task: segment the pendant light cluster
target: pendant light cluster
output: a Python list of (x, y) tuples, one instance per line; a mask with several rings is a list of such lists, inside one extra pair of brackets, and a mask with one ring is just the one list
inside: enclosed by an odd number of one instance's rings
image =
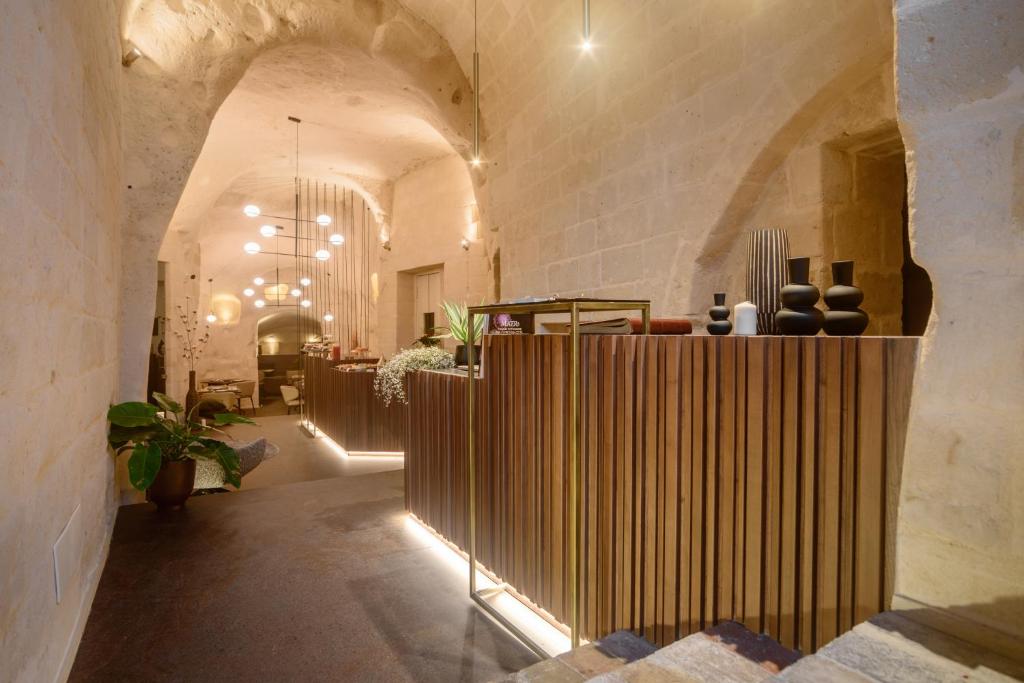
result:
[[(259, 235), (273, 241), (272, 249), (264, 249), (263, 245), (254, 241), (245, 243), (243, 250), (249, 255), (274, 256), (274, 282), (270, 283), (258, 276), (242, 292), (259, 309), (270, 307), (294, 307), (298, 334), (305, 343), (314, 343), (322, 349), (328, 340), (338, 340), (345, 350), (364, 349), (368, 342), (371, 317), (371, 292), (370, 284), (376, 220), (365, 200), (353, 191), (332, 184), (301, 178), (299, 174), (299, 118), (289, 117), (296, 125), (296, 175), (294, 181), (294, 217), (266, 214), (256, 204), (247, 204), (242, 211), (247, 217), (291, 223), (294, 229), (268, 222), (259, 226)], [(290, 284), (280, 280), (281, 258), (292, 261), (297, 282)], [(313, 320), (322, 320), (324, 324), (317, 328)]]

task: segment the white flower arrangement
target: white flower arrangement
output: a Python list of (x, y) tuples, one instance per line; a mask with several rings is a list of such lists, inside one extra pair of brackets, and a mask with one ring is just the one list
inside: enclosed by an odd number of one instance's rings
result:
[(403, 377), (409, 372), (422, 369), (449, 369), (455, 367), (455, 360), (452, 354), (439, 347), (420, 347), (401, 351), (381, 366), (377, 371), (374, 381), (374, 391), (387, 407), (394, 399), (407, 404)]

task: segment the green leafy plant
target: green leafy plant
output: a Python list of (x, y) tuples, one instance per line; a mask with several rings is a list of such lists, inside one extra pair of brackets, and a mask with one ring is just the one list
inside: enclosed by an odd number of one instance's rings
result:
[(453, 302), (445, 301), (441, 305), (449, 324), (447, 329), (449, 330), (448, 334), (438, 335), (437, 338), (452, 338), (464, 345), (472, 345), (482, 338), (484, 322), (484, 315), (475, 315), (473, 323), (473, 329), (469, 330), (469, 320), (468, 307), (464, 304), (458, 304)]
[(407, 403), (404, 382), (405, 375), (410, 372), (421, 369), (449, 369), (455, 367), (454, 355), (438, 347), (420, 347), (402, 350), (378, 368), (374, 382), (374, 391), (387, 407), (394, 400), (398, 400), (403, 403)]
[(133, 487), (143, 491), (153, 483), (164, 461), (182, 461), (188, 459), (208, 459), (218, 462), (226, 473), (226, 480), (238, 488), (241, 484), (240, 462), (236, 451), (225, 442), (210, 437), (214, 432), (224, 433), (216, 427), (232, 424), (255, 424), (251, 419), (231, 413), (219, 413), (214, 416), (213, 427), (192, 420), (195, 409), (187, 413), (180, 404), (161, 393), (154, 391), (153, 398), (164, 411), (163, 416), (158, 415), (158, 408), (150, 403), (126, 402), (111, 406), (107, 415), (110, 426), (108, 442), (117, 454), (131, 450), (131, 455), (128, 462), (129, 479)]

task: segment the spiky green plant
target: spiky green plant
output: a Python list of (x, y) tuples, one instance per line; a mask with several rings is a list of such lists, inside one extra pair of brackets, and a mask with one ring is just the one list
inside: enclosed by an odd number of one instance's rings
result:
[(164, 460), (208, 459), (219, 463), (225, 471), (227, 481), (237, 487), (241, 485), (240, 461), (236, 451), (227, 444), (208, 435), (214, 432), (224, 433), (215, 427), (238, 423), (255, 424), (251, 419), (231, 413), (219, 413), (214, 416), (214, 426), (208, 426), (192, 420), (195, 408), (187, 413), (179, 403), (159, 392), (154, 392), (153, 397), (165, 414), (159, 417), (157, 405), (139, 402), (127, 402), (111, 406), (106, 415), (111, 425), (107, 441), (117, 454), (131, 449), (128, 465), (129, 479), (134, 488), (144, 491), (151, 485), (158, 473)]
[(474, 315), (473, 330), (469, 330), (469, 320), (468, 307), (464, 304), (458, 304), (453, 302), (445, 301), (440, 305), (448, 321), (449, 334), (438, 335), (438, 338), (452, 338), (464, 345), (472, 345), (481, 339), (484, 325), (484, 315)]

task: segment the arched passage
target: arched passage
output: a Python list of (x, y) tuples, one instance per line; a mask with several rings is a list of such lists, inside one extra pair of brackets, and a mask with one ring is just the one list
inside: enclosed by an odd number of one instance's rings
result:
[[(155, 295), (157, 254), (169, 226), (189, 236), (189, 223), (202, 219), (206, 212), (253, 173), (253, 165), (240, 162), (245, 153), (224, 162), (223, 172), (196, 175), (196, 199), (181, 207), (179, 201), (199, 164), (215, 116), (250, 68), (270, 68), (271, 75), (285, 89), (299, 75), (323, 80), (324, 94), (338, 109), (358, 110), (357, 97), (400, 112), (410, 126), (431, 133), (457, 154), (465, 154), (472, 122), (468, 82), (444, 40), (395, 1), (362, 0), (352, 3), (320, 3), (269, 2), (260, 7), (244, 2), (227, 2), (200, 6), (169, 0), (129, 4), (122, 18), (126, 38), (145, 55), (126, 72), (124, 105), (127, 214), (122, 249), (121, 394), (125, 397), (141, 395), (145, 379), (145, 349)], [(311, 159), (313, 172), (328, 172), (371, 195), (381, 215), (387, 212), (389, 168), (378, 168), (379, 178), (355, 169), (331, 170), (327, 159)], [(258, 161), (255, 173), (287, 177), (293, 173), (288, 155), (262, 139), (234, 141)], [(329, 128), (333, 122), (314, 115), (311, 122)], [(297, 100), (299, 108), (310, 100)], [(279, 130), (288, 131), (284, 119)]]

